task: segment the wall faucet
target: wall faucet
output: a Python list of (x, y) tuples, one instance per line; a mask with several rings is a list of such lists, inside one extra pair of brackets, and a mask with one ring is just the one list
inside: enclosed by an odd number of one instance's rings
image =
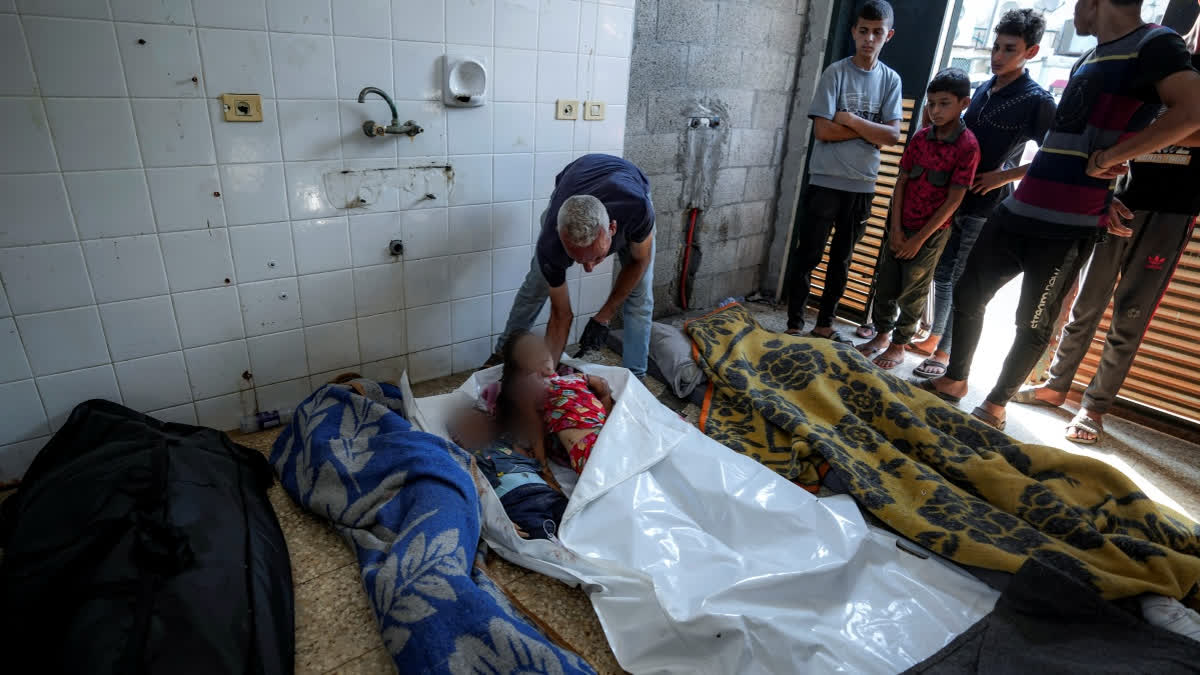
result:
[(425, 131), (412, 120), (406, 121), (403, 125), (399, 124), (397, 109), (391, 97), (381, 89), (369, 86), (362, 89), (359, 94), (357, 99), (359, 103), (363, 103), (367, 94), (373, 93), (378, 95), (388, 104), (392, 117), (391, 122), (386, 128), (371, 120), (365, 121), (362, 126), (365, 134), (369, 137), (383, 136), (387, 134), (402, 134), (412, 137)]

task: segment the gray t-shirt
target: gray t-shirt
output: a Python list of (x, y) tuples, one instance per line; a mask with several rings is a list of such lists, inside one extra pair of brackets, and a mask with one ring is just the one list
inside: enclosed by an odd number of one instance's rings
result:
[[(821, 117), (832, 121), (837, 112), (847, 111), (876, 123), (888, 123), (902, 118), (901, 79), (895, 71), (880, 61), (869, 71), (858, 68), (849, 56), (830, 65), (822, 75), (809, 110), (809, 117)], [(846, 141), (836, 142), (815, 141), (809, 165), (810, 184), (852, 192), (873, 193), (880, 165), (880, 149), (860, 137)]]

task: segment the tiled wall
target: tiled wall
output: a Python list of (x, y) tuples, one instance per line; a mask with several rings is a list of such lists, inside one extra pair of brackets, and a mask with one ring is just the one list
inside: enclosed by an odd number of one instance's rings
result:
[[(395, 377), (406, 365), (414, 381), (474, 368), (486, 360), (528, 266), (539, 215), (562, 166), (587, 151), (622, 153), (634, 0), (0, 0), (0, 400), (0, 480), (14, 476), (79, 401), (100, 396), (169, 419), (230, 429), (245, 411), (291, 405), (332, 374), (353, 368), (374, 377)], [(454, 188), (446, 201), (404, 211), (394, 191), (366, 209), (336, 209), (325, 196), (321, 176), (328, 171), (406, 166), (429, 160), (454, 167)], [(490, 67), (489, 101), (479, 108), (445, 108), (441, 103), (441, 58), (445, 53), (477, 56)], [(401, 121), (414, 118), (426, 131), (415, 138), (367, 139), (361, 121), (390, 117), (382, 100), (354, 101), (360, 88), (371, 84), (395, 94)], [(611, 265), (589, 275), (570, 275), (571, 298), (580, 318), (599, 308), (612, 281)], [(226, 92), (262, 94), (264, 123), (225, 123), (217, 97)], [(556, 98), (599, 99), (609, 104), (606, 121), (555, 121)], [(396, 237), (408, 244), (402, 261), (387, 256), (385, 246)]]

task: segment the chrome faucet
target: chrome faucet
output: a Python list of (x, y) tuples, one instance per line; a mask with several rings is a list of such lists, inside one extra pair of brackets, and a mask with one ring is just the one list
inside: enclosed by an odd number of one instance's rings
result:
[(360, 92), (357, 99), (359, 103), (363, 103), (367, 94), (373, 93), (378, 95), (388, 104), (392, 117), (391, 122), (386, 128), (371, 120), (365, 121), (362, 126), (365, 134), (369, 137), (383, 136), (387, 134), (401, 134), (413, 137), (425, 131), (411, 119), (402, 124), (399, 123), (397, 110), (393, 101), (387, 93), (376, 87), (365, 87)]

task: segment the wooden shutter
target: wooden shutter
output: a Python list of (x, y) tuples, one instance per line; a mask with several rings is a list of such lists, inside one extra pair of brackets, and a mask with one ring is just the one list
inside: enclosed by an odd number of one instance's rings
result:
[[(846, 290), (839, 305), (839, 315), (855, 321), (866, 321), (872, 293), (875, 270), (887, 225), (891, 198), (899, 171), (899, 164), (906, 142), (915, 104), (914, 99), (903, 99), (903, 115), (901, 123), (901, 135), (898, 144), (882, 148), (880, 173), (876, 185), (870, 216), (864, 236), (856, 246), (851, 261)], [(811, 298), (820, 298), (823, 292), (826, 271), (829, 259), (828, 243), (822, 259), (812, 276)]]
[[(1196, 229), (1180, 260), (1179, 264), (1155, 315), (1150, 324), (1119, 397), (1200, 424), (1200, 229)], [(1112, 308), (1110, 304), (1076, 377), (1076, 388), (1086, 387), (1098, 367), (1101, 353), (1112, 316)]]

